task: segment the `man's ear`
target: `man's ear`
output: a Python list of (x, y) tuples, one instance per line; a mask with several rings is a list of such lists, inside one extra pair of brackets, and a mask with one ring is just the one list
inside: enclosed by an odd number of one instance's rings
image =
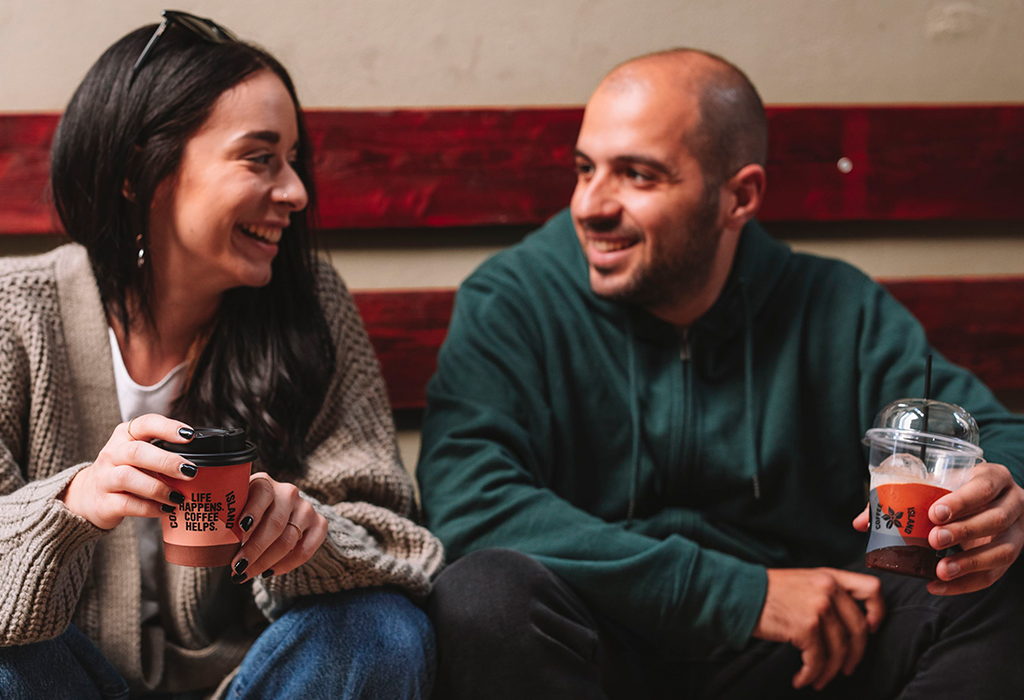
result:
[(729, 194), (729, 208), (725, 213), (728, 222), (727, 226), (739, 229), (749, 220), (755, 216), (763, 201), (766, 185), (766, 175), (763, 167), (756, 164), (748, 164), (735, 173), (723, 186)]

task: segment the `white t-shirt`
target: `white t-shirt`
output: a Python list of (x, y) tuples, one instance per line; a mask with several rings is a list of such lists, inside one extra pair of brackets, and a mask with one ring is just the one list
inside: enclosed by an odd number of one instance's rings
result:
[[(151, 386), (141, 386), (131, 378), (125, 366), (116, 336), (112, 329), (108, 329), (112, 356), (117, 394), (122, 421), (126, 422), (138, 416), (149, 413), (167, 415), (173, 403), (181, 394), (185, 377), (185, 363), (179, 364), (156, 384)], [(159, 602), (157, 577), (160, 560), (161, 520), (153, 518), (135, 518), (136, 532), (139, 542), (139, 553), (141, 569), (141, 607), (143, 624), (159, 624)]]

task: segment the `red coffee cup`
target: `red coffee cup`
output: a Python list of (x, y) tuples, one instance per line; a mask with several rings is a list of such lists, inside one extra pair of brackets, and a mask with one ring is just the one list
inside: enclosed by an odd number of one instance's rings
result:
[(159, 448), (178, 454), (197, 467), (197, 476), (190, 481), (162, 478), (170, 487), (184, 494), (184, 502), (172, 513), (161, 516), (165, 557), (169, 563), (195, 567), (228, 566), (240, 547), (243, 533), (238, 523), (247, 499), (249, 479), (257, 451), (253, 443), (247, 441), (245, 431), (241, 429), (197, 428), (193, 440), (185, 444), (154, 441)]

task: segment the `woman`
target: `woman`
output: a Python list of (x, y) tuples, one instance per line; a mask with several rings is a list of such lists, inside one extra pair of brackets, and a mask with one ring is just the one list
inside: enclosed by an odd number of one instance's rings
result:
[[(208, 20), (166, 11), (164, 24), (136, 29), (110, 47), (89, 71), (61, 119), (52, 150), (51, 181), (57, 212), (74, 243), (40, 257), (0, 262), (0, 698), (13, 697), (178, 697), (427, 698), (433, 675), (433, 633), (423, 614), (406, 596), (422, 599), (443, 559), (439, 542), (409, 520), (415, 509), (411, 481), (400, 465), (386, 394), (374, 356), (350, 296), (335, 272), (309, 251), (310, 151), (292, 81), (278, 61)], [(162, 562), (158, 516), (180, 505), (182, 494), (166, 484), (195, 477), (194, 466), (150, 441), (189, 442), (195, 426), (245, 427), (261, 452), (239, 522), (247, 534), (229, 569), (175, 567)]]

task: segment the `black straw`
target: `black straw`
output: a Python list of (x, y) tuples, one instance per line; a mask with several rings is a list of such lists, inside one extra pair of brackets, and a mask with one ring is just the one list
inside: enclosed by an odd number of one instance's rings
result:
[[(926, 362), (925, 383), (925, 389), (924, 393), (925, 403), (923, 411), (923, 432), (928, 433), (929, 410), (930, 390), (932, 366), (932, 355), (928, 354)], [(926, 463), (926, 447), (922, 445), (921, 452), (921, 461)]]

